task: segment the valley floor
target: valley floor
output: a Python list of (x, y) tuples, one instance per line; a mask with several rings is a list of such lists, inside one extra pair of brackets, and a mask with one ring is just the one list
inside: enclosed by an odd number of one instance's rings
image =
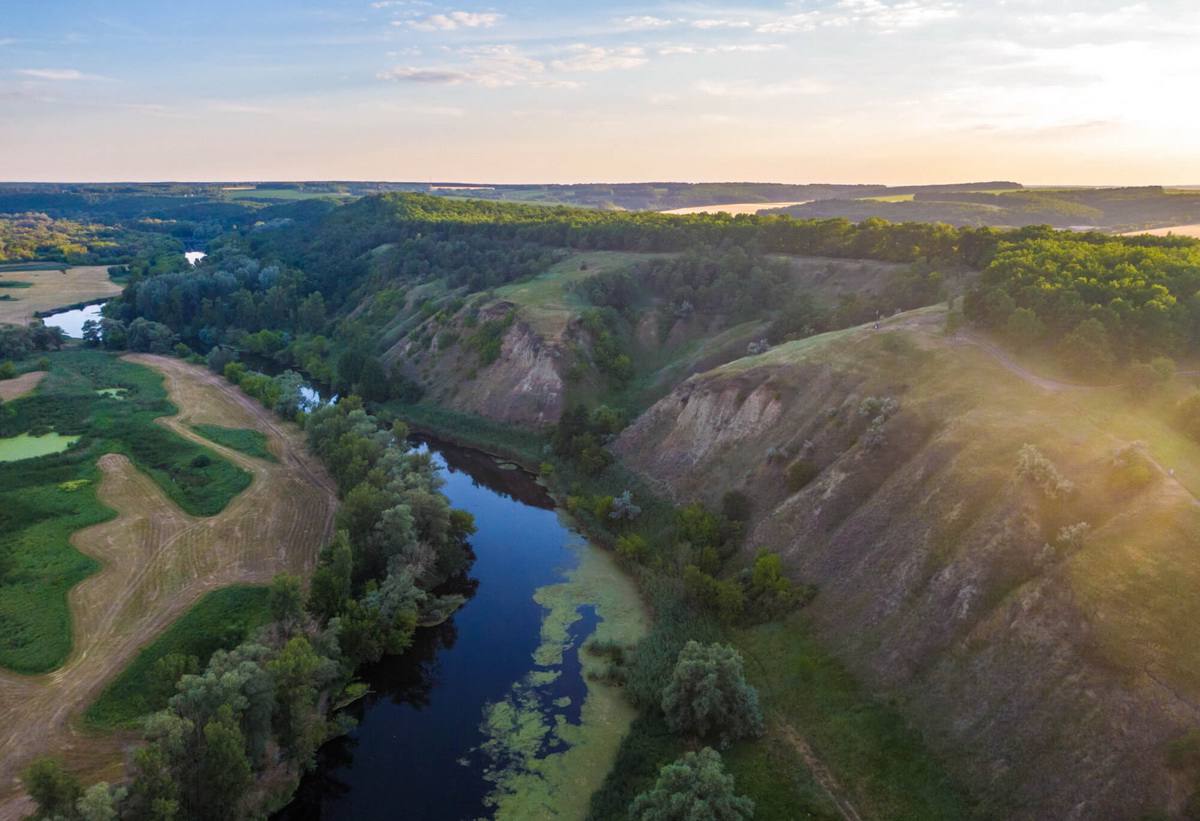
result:
[[(74, 533), (71, 544), (104, 566), (69, 592), (75, 643), (66, 664), (51, 673), (32, 677), (0, 671), (0, 820), (21, 818), (30, 808), (17, 776), (33, 757), (50, 752), (62, 755), (69, 767), (87, 781), (118, 777), (124, 768), (121, 751), (126, 735), (89, 732), (81, 726), (81, 715), (108, 682), (129, 664), (136, 654), (209, 591), (238, 583), (266, 583), (279, 572), (306, 573), (312, 569), (319, 549), (330, 538), (336, 502), (335, 488), (318, 461), (307, 453), (300, 429), (277, 421), (273, 415), (220, 378), (199, 367), (165, 357), (137, 354), (126, 359), (159, 371), (180, 414), (158, 420), (176, 434), (206, 446), (254, 475), (252, 484), (215, 517), (196, 517), (186, 514), (124, 456), (111, 453), (101, 457), (100, 499), (119, 514), (114, 519)], [(278, 462), (256, 459), (201, 438), (188, 425), (207, 423), (254, 429), (266, 435)]]

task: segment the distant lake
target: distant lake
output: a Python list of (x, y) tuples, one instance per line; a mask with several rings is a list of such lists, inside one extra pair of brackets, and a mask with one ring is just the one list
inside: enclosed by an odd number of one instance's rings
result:
[(81, 339), (83, 335), (83, 324), (89, 320), (99, 321), (101, 317), (101, 310), (103, 303), (99, 303), (63, 311), (43, 316), (42, 320), (47, 327), (58, 327), (70, 338)]

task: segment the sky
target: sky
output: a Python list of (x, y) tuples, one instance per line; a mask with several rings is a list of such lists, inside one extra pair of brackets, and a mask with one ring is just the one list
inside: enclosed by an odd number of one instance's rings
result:
[(753, 181), (909, 184), (1002, 179), (1034, 184), (1200, 184), (1200, 108), (1195, 97), (1200, 68), (1200, 4), (1193, 0), (795, 0), (791, 2), (442, 2), (438, 0), (0, 0), (0, 180), (395, 180), (492, 182)]

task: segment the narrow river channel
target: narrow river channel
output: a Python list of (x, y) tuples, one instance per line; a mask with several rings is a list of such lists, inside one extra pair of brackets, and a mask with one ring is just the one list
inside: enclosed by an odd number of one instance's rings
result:
[(473, 513), (478, 530), (471, 542), (477, 558), (466, 577), (453, 585), (470, 599), (447, 623), (418, 630), (414, 646), (403, 656), (389, 659), (361, 673), (372, 693), (346, 710), (359, 724), (352, 732), (325, 745), (319, 752), (317, 769), (305, 779), (296, 798), (278, 819), (471, 819), (483, 817), (581, 817), (590, 793), (600, 783), (631, 717), (617, 690), (587, 678), (597, 661), (581, 649), (591, 635), (604, 640), (635, 641), (645, 629), (645, 617), (632, 586), (604, 552), (588, 544), (557, 514), (553, 501), (531, 475), (479, 452), (424, 439), (445, 479), (444, 491), (454, 506)]

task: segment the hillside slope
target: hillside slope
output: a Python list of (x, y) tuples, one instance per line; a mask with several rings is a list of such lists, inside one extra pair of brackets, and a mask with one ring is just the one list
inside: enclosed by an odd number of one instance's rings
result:
[[(1170, 438), (1149, 407), (1136, 416), (1119, 412), (1128, 400), (1117, 391), (1077, 389), (1028, 376), (969, 338), (948, 340), (940, 334), (940, 310), (900, 315), (876, 332), (868, 326), (790, 343), (691, 378), (640, 417), (614, 444), (620, 458), (677, 499), (716, 502), (725, 490), (742, 489), (756, 504), (746, 549), (765, 546), (782, 553), (794, 577), (820, 586), (809, 612), (828, 646), (876, 690), (891, 697), (984, 802), (987, 815), (1029, 818), (1135, 817), (1146, 812), (1180, 812), (1198, 774), (1168, 767), (1168, 749), (1200, 722), (1200, 652), (1193, 633), (1200, 615), (1200, 564), (1195, 561), (1200, 504), (1159, 462), (1167, 457), (1200, 463), (1200, 448)], [(1027, 456), (1027, 472), (1016, 469), (1024, 445), (1034, 444), (1050, 465)]]

